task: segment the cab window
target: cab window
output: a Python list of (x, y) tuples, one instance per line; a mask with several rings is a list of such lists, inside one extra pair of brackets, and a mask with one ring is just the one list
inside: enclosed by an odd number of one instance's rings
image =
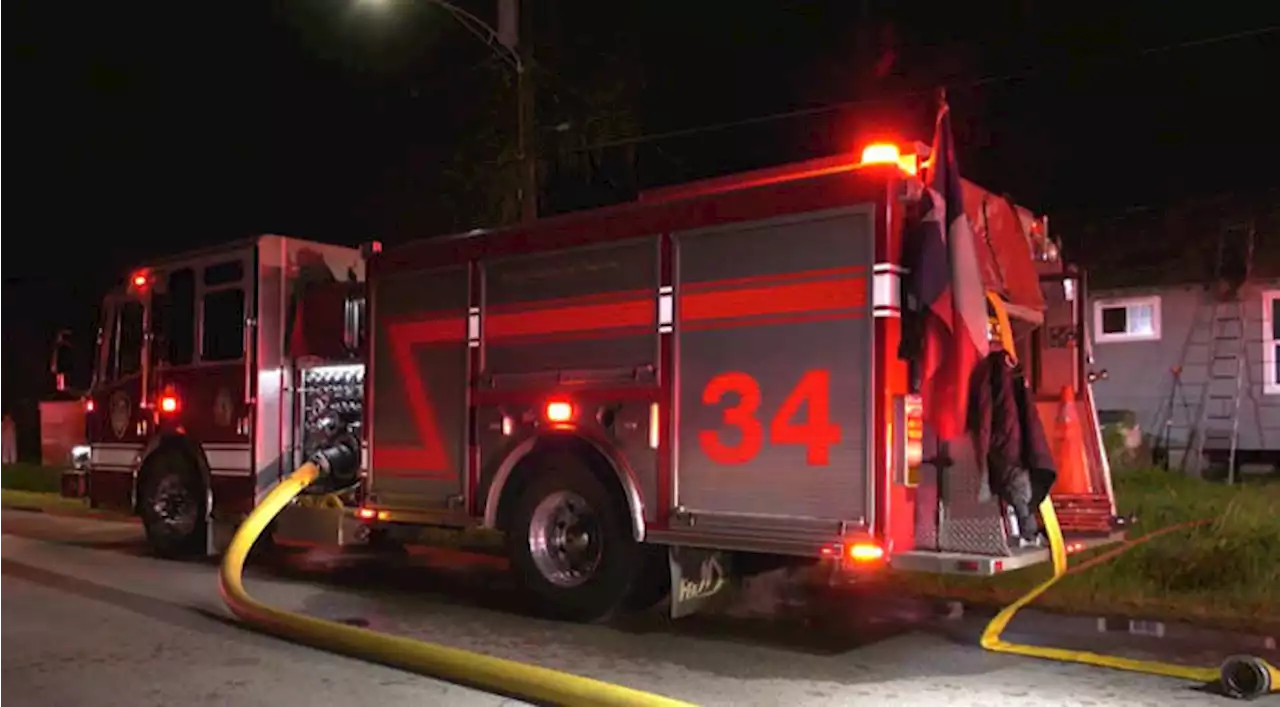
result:
[(194, 269), (184, 268), (168, 274), (165, 288), (158, 288), (152, 299), (153, 309), (153, 330), (155, 337), (152, 348), (155, 362), (175, 366), (181, 366), (193, 363), (195, 354), (196, 311), (196, 283)]
[[(144, 309), (141, 303), (130, 299), (121, 303), (118, 310), (116, 345), (116, 367), (114, 377), (118, 379), (141, 371), (143, 335), (143, 319)], [(110, 366), (107, 371), (112, 372)]]
[(233, 361), (243, 357), (246, 313), (246, 299), (243, 287), (243, 263), (237, 260), (211, 265), (203, 272), (203, 282), (205, 289), (201, 303), (203, 325), (201, 329), (201, 360), (210, 362)]
[(118, 314), (118, 305), (109, 303), (104, 319), (99, 341), (101, 352), (99, 360), (100, 368), (96, 379), (101, 382), (112, 381), (115, 377), (115, 372), (117, 357), (117, 350), (118, 328), (117, 324)]

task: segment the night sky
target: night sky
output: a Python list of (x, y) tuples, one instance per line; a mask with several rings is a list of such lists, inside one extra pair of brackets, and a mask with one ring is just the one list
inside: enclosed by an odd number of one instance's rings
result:
[[(1038, 2), (937, 3), (839, 0), (586, 2), (530, 0), (538, 78), (539, 143), (548, 175), (561, 175), (582, 146), (639, 135), (642, 139), (594, 151), (599, 173), (590, 188), (557, 176), (555, 208), (630, 198), (635, 189), (853, 149), (868, 136), (930, 137), (933, 87), (946, 83), (955, 116), (961, 169), (981, 183), (1049, 214), (1157, 203), (1277, 183), (1275, 68), (1280, 66), (1280, 31), (1263, 31), (1280, 20), (1266, 3)], [(73, 327), (82, 346), (89, 343), (95, 306), (103, 290), (143, 258), (267, 231), (350, 244), (377, 237), (389, 244), (479, 224), (446, 174), (461, 161), (499, 163), (495, 142), (514, 134), (514, 108), (503, 108), (503, 65), (444, 12), (420, 0), (387, 0), (380, 9), (344, 0), (231, 0), (215, 3), (52, 3), (28, 1), (10, 4), (10, 196), (10, 238), (4, 274), (4, 401), (39, 394), (28, 382), (31, 359), (47, 362), (46, 342), (59, 324)], [(832, 105), (840, 108), (715, 130), (661, 137), (684, 129)], [(458, 2), (492, 22), (494, 2)]]

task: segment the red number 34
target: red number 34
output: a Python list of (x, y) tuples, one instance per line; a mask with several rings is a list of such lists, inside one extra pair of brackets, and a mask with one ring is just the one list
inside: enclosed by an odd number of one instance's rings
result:
[[(806, 463), (811, 466), (826, 466), (830, 462), (830, 446), (841, 443), (842, 429), (830, 421), (830, 372), (818, 369), (806, 372), (788, 395), (769, 423), (769, 443), (806, 446)], [(710, 459), (721, 464), (731, 465), (748, 463), (759, 453), (765, 444), (765, 429), (758, 415), (762, 401), (759, 383), (751, 375), (741, 372), (730, 372), (715, 376), (702, 391), (702, 402), (710, 406), (718, 406), (727, 394), (736, 394), (737, 402), (722, 409), (722, 424), (738, 429), (739, 437), (737, 444), (725, 444), (720, 430), (705, 430), (698, 433), (701, 447)], [(797, 421), (801, 407), (807, 402), (807, 414), (803, 421)]]

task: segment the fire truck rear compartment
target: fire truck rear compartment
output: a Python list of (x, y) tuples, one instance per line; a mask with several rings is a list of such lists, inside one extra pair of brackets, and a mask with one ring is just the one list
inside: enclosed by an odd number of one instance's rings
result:
[[(824, 547), (873, 532), (873, 481), (871, 393), (873, 377), (872, 284), (874, 209), (868, 205), (677, 234), (676, 334), (677, 338), (676, 481), (671, 529), (662, 538), (677, 544), (709, 545), (750, 551), (820, 557)], [(734, 423), (744, 406), (756, 408), (746, 424)]]

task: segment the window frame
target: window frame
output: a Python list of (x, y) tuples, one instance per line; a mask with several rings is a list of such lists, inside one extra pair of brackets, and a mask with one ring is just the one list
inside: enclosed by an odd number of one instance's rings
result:
[(1280, 290), (1271, 289), (1262, 291), (1262, 334), (1260, 343), (1262, 347), (1262, 362), (1263, 390), (1265, 395), (1280, 395), (1280, 380), (1277, 380), (1276, 361), (1280, 354), (1277, 350), (1280, 346), (1280, 339), (1274, 335), (1273, 320), (1273, 305), (1280, 300)]
[[(200, 365), (211, 366), (228, 365), (247, 362), (251, 347), (248, 340), (249, 321), (252, 304), (249, 274), (253, 271), (243, 255), (225, 255), (202, 260), (197, 267), (196, 288), (196, 311), (197, 315), (195, 349), (195, 361)], [(240, 290), (242, 299), (241, 344), (241, 354), (235, 359), (206, 359), (205, 343), (207, 330), (206, 309), (206, 296), (230, 290)], [(215, 269), (234, 261), (241, 261), (240, 280), (224, 280), (212, 285), (207, 284), (206, 270)]]
[[(1138, 296), (1107, 298), (1093, 301), (1093, 344), (1153, 341), (1160, 341), (1162, 334), (1162, 316), (1161, 297), (1157, 295), (1143, 295)], [(1152, 310), (1152, 333), (1146, 333), (1105, 333), (1103, 329), (1103, 311), (1107, 309), (1130, 308), (1139, 306), (1150, 306)]]

